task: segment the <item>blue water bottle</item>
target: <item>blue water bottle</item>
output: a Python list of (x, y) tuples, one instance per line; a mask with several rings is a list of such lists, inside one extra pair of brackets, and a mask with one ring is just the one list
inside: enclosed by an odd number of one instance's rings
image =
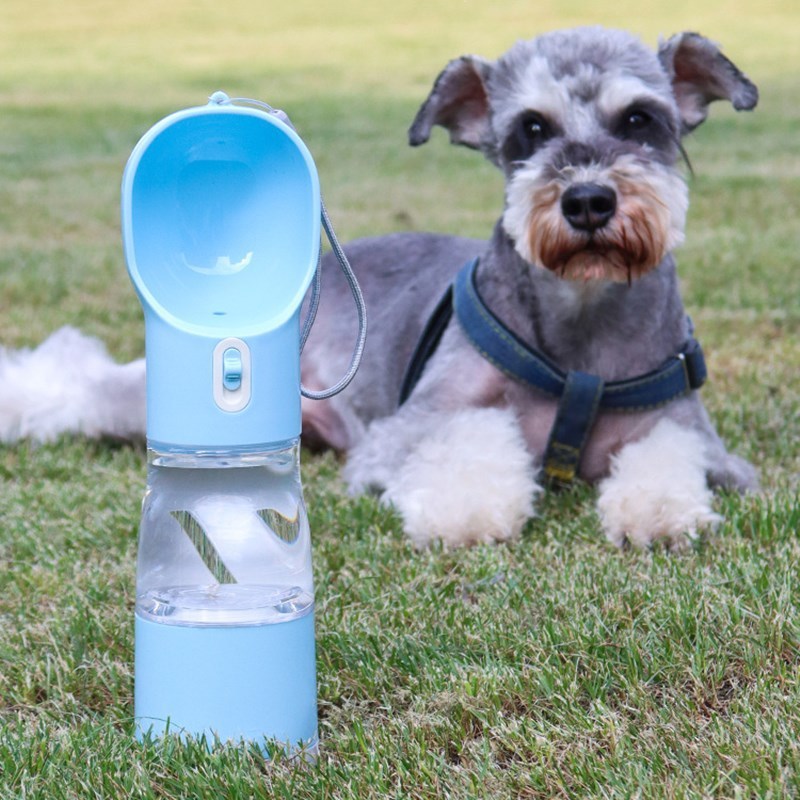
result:
[(131, 154), (122, 183), (122, 230), (127, 267), (144, 309), (146, 342), (148, 473), (139, 537), (135, 621), (135, 714), (138, 737), (174, 733), (215, 740), (281, 744), (291, 753), (314, 752), (317, 746), (314, 604), (310, 538), (299, 473), (300, 400), (300, 307), (318, 264), (321, 205), (316, 167), (302, 140), (277, 112), (233, 104), (220, 92), (207, 105), (181, 111), (162, 120), (144, 135)]

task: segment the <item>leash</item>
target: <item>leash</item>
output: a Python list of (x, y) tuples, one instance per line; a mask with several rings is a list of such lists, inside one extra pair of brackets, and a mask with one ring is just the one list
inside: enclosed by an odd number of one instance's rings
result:
[(448, 288), (426, 325), (405, 374), (401, 390), (400, 405), (408, 399), (453, 315), (472, 344), (483, 357), (505, 374), (558, 401), (557, 411), (544, 456), (544, 472), (550, 479), (567, 484), (576, 478), (581, 457), (599, 409), (623, 412), (643, 411), (660, 407), (702, 386), (708, 376), (700, 343), (691, 335), (681, 351), (653, 371), (622, 381), (606, 382), (598, 376), (575, 370), (565, 372), (539, 352), (522, 341), (499, 320), (480, 298), (475, 283), (475, 275), (479, 261), (477, 257), (465, 265)]

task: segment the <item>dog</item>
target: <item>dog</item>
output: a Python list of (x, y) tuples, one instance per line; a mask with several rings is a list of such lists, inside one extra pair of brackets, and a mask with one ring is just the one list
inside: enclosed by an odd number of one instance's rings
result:
[[(712, 486), (744, 491), (758, 487), (755, 469), (725, 449), (699, 398), (704, 366), (681, 300), (672, 250), (682, 242), (688, 191), (680, 172), (682, 138), (705, 120), (710, 102), (727, 99), (738, 111), (755, 107), (758, 89), (712, 42), (694, 32), (674, 35), (653, 52), (628, 32), (589, 27), (549, 33), (517, 44), (495, 62), (468, 55), (448, 63), (409, 129), (412, 146), (427, 142), (435, 125), (448, 130), (451, 142), (479, 151), (505, 175), (503, 211), (489, 242), (428, 234), (398, 234), (354, 242), (346, 251), (362, 285), (371, 317), (371, 333), (359, 373), (350, 390), (324, 403), (303, 402), (304, 439), (348, 453), (344, 474), (352, 492), (374, 490), (398, 508), (409, 536), (421, 547), (436, 537), (450, 546), (518, 537), (544, 484), (579, 478), (598, 484), (597, 508), (606, 537), (615, 545), (683, 547), (720, 520), (712, 508)], [(347, 288), (329, 281), (302, 367), (305, 385), (325, 386), (342, 368), (355, 333), (346, 321)], [(671, 390), (645, 397), (636, 388), (670, 380), (656, 376), (672, 369), (699, 372)], [(456, 310), (441, 317), (441, 299), (455, 279)], [(413, 363), (421, 349), (428, 358)]]
[[(516, 44), (495, 62), (469, 55), (451, 61), (440, 74), (409, 130), (411, 145), (425, 144), (436, 125), (448, 130), (451, 142), (479, 151), (505, 175), (503, 212), (488, 242), (434, 234), (408, 233), (358, 240), (345, 248), (370, 309), (370, 333), (358, 375), (347, 390), (327, 401), (302, 400), (303, 442), (347, 454), (343, 474), (352, 492), (374, 491), (398, 509), (408, 536), (419, 547), (437, 539), (450, 546), (518, 538), (545, 486), (581, 479), (598, 485), (597, 509), (605, 535), (616, 546), (683, 548), (721, 520), (712, 507), (714, 487), (743, 491), (757, 489), (757, 472), (747, 461), (727, 452), (699, 398), (706, 367), (680, 297), (673, 250), (682, 242), (688, 199), (681, 171), (682, 138), (705, 120), (710, 102), (727, 99), (737, 110), (753, 109), (759, 99), (756, 87), (713, 43), (696, 33), (677, 34), (653, 51), (627, 32), (590, 27), (548, 33)], [(0, 364), (0, 436), (48, 438), (66, 430), (127, 438), (144, 434), (144, 364), (115, 365), (98, 350), (95, 368), (62, 381), (38, 381), (34, 398), (18, 388), (31, 360), (40, 359), (45, 370), (73, 361), (82, 334), (66, 328), (31, 354), (3, 353)], [(312, 390), (333, 384), (344, 370), (356, 335), (348, 286), (336, 277), (328, 255), (323, 263), (322, 303), (301, 361), (303, 383)]]

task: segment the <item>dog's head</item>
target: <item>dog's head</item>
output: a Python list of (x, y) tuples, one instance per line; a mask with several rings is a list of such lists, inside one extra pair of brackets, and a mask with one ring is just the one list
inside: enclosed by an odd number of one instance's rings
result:
[(728, 99), (737, 110), (754, 108), (758, 98), (756, 87), (708, 40), (694, 33), (679, 34), (662, 43), (656, 54), (626, 32), (598, 28), (583, 28), (546, 34), (532, 41), (520, 42), (494, 63), (469, 55), (453, 61), (442, 72), (409, 131), (411, 145), (427, 142), (434, 124), (448, 128), (452, 142), (480, 150), (507, 175), (506, 204), (502, 223), (524, 259), (568, 279), (628, 281), (654, 268), (682, 239), (688, 200), (685, 183), (675, 166), (681, 152), (681, 137), (704, 121), (710, 101)]

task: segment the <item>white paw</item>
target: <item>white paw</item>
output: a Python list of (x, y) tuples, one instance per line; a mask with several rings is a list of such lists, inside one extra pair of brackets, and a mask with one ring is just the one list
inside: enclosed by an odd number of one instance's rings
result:
[(441, 417), (440, 424), (421, 440), (399, 469), (387, 482), (383, 499), (393, 504), (403, 517), (405, 532), (419, 548), (438, 538), (449, 547), (517, 538), (525, 523), (534, 513), (533, 500), (541, 490), (536, 482), (534, 465), (513, 412), (499, 409), (470, 409)]
[(705, 528), (714, 528), (722, 519), (711, 508), (713, 495), (707, 484), (708, 461), (703, 439), (697, 432), (682, 428), (670, 420), (664, 419), (644, 439), (628, 445), (612, 460), (611, 475), (600, 484), (597, 506), (606, 536), (615, 546), (622, 546), (627, 542), (637, 547), (646, 547), (663, 540), (672, 550), (687, 547)]

